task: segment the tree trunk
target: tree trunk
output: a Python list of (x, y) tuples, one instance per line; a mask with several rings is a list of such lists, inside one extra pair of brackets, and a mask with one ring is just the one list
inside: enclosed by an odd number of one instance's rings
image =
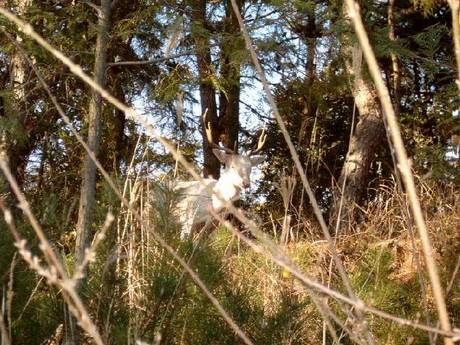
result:
[[(75, 258), (76, 264), (80, 264), (84, 257), (85, 249), (89, 247), (91, 235), (91, 227), (93, 219), (93, 207), (95, 202), (96, 182), (96, 166), (87, 153), (83, 162), (82, 180), (77, 228), (77, 233), (75, 253)], [(105, 72), (107, 64), (107, 49), (109, 38), (111, 4), (111, 0), (102, 0), (98, 23), (98, 32), (95, 55), (94, 76), (95, 81), (101, 85), (104, 85), (106, 80)], [(89, 105), (88, 120), (88, 145), (92, 152), (97, 156), (99, 151), (100, 137), (100, 130), (102, 107), (102, 98), (99, 93), (92, 91)]]
[[(220, 130), (218, 121), (215, 90), (212, 81), (213, 72), (209, 39), (205, 30), (206, 24), (206, 0), (194, 0), (192, 4), (191, 16), (194, 27), (192, 30), (192, 35), (196, 45), (196, 54), (198, 65), (200, 85), (201, 110), (203, 115), (207, 111), (207, 121), (209, 121), (212, 128), (213, 140), (217, 144)], [(220, 174), (220, 162), (214, 155), (211, 147), (208, 142), (202, 117), (201, 120), (201, 132), (203, 140), (203, 162), (204, 160), (203, 173), (204, 177), (210, 177), (219, 178)]]
[[(238, 52), (244, 50), (244, 42), (239, 34), (240, 30), (239, 24), (232, 7), (231, 1), (227, 0), (226, 7), (226, 16), (224, 20), (224, 24), (223, 37), (221, 45), (221, 76), (225, 84), (225, 92), (220, 92), (220, 117), (219, 121), (221, 130), (220, 140), (224, 146), (237, 151), (238, 149), (239, 119), (240, 83), (240, 73), (241, 63)], [(239, 0), (237, 2), (240, 13), (244, 4), (244, 0)]]
[[(20, 186), (24, 181), (24, 174), (27, 161), (27, 157), (31, 149), (28, 142), (30, 139), (26, 133), (26, 122), (28, 118), (27, 98), (26, 83), (29, 76), (30, 68), (27, 61), (22, 55), (18, 48), (12, 53), (9, 79), (12, 92), (12, 99), (7, 99), (4, 103), (5, 107), (3, 115), (10, 119), (6, 122), (13, 126), (7, 126), (3, 127), (0, 133), (0, 150), (4, 150), (9, 158), (9, 162), (10, 168)], [(24, 16), (32, 4), (32, 0), (16, 0), (13, 4), (17, 12), (20, 17)], [(16, 35), (16, 41), (20, 44), (23, 40), (21, 35)], [(14, 127), (14, 134), (12, 132)]]
[[(126, 159), (127, 155), (131, 153), (129, 145), (125, 133), (125, 129), (127, 121), (125, 113), (114, 107), (110, 107), (110, 110), (103, 114), (104, 131), (102, 135), (104, 140), (101, 144), (101, 150), (106, 153), (98, 159), (109, 174), (116, 173), (120, 167), (122, 161)], [(127, 102), (123, 88), (123, 80), (119, 78), (120, 74), (110, 68), (107, 81), (111, 92), (116, 98), (124, 103)], [(107, 61), (113, 61), (110, 57)]]
[[(114, 151), (111, 156), (113, 163), (112, 165), (113, 169), (108, 171), (116, 171), (120, 168), (120, 164), (123, 159), (128, 151), (127, 148), (127, 142), (125, 134), (126, 116), (124, 112), (114, 107), (112, 117), (113, 137), (111, 141), (112, 143), (111, 147), (113, 147)], [(124, 92), (122, 86), (118, 80), (114, 89), (114, 94), (119, 100), (126, 101)]]
[[(394, 52), (391, 52), (392, 70), (391, 74), (392, 78), (392, 86), (390, 89), (392, 92), (394, 100), (393, 102), (395, 110), (396, 116), (399, 116), (400, 112), (400, 97), (401, 79), (401, 75), (399, 59)], [(396, 41), (395, 28), (395, 9), (394, 11), (395, 4), (395, 0), (390, 0), (388, 7), (388, 15), (389, 37), (390, 41)]]
[(307, 53), (305, 69), (306, 76), (305, 80), (307, 92), (304, 97), (305, 101), (302, 113), (303, 115), (303, 120), (299, 132), (299, 145), (302, 145), (306, 134), (306, 128), (311, 118), (316, 112), (317, 107), (316, 100), (312, 97), (315, 78), (316, 80), (316, 57), (317, 35), (317, 27), (315, 17), (313, 14), (307, 14), (307, 25), (296, 27), (296, 31), (301, 38), (302, 36), (307, 47)]
[(347, 230), (349, 222), (354, 221), (355, 215), (353, 211), (356, 205), (361, 205), (365, 200), (367, 188), (371, 177), (370, 170), (370, 166), (376, 155), (381, 150), (385, 133), (383, 121), (382, 112), (374, 86), (364, 79), (362, 71), (362, 52), (358, 45), (352, 47), (344, 43), (345, 48), (352, 56), (352, 64), (347, 60), (346, 67), (352, 81), (352, 93), (354, 97), (356, 106), (359, 112), (359, 118), (351, 138), (348, 150), (338, 183), (338, 187), (335, 191), (335, 197), (334, 204), (331, 211), (331, 224), (335, 225), (338, 217), (342, 195), (343, 203), (341, 213), (339, 230)]

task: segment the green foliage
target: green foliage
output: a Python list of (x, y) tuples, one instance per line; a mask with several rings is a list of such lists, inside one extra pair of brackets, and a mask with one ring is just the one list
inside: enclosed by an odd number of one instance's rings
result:
[(177, 96), (181, 91), (181, 86), (189, 82), (190, 82), (191, 73), (187, 67), (183, 65), (178, 65), (168, 74), (164, 75), (159, 82), (155, 90), (153, 97), (158, 100), (165, 103), (170, 102), (176, 100)]
[[(315, 192), (321, 205), (326, 209), (330, 203), (330, 186), (331, 178), (338, 178), (343, 160), (348, 146), (349, 126), (351, 126), (351, 120), (349, 116), (353, 108), (352, 98), (347, 97), (346, 80), (339, 76), (326, 83), (318, 81), (316, 87), (310, 87), (306, 81), (295, 80), (284, 86), (280, 86), (276, 91), (277, 103), (302, 164), (306, 167), (307, 175), (311, 184), (315, 187)], [(272, 124), (269, 128), (268, 145), (270, 152), (264, 171), (265, 179), (262, 183), (261, 188), (262, 193), (266, 193), (268, 197), (267, 205), (277, 219), (283, 211), (280, 207), (280, 193), (274, 186), (273, 182), (280, 183), (280, 171), (284, 170), (287, 175), (293, 174), (293, 163), (283, 137), (276, 124)], [(297, 208), (303, 207), (307, 209), (310, 207), (308, 199), (302, 197), (302, 188), (296, 188), (292, 204)], [(303, 199), (304, 205), (300, 204)]]
[[(54, 288), (47, 287), (45, 280), (39, 280), (35, 274), (25, 268), (22, 262), (14, 273), (15, 287), (15, 293), (13, 297), (14, 313), (13, 336), (14, 342), (35, 345), (40, 344), (52, 334), (53, 334), (63, 317), (64, 311), (64, 306), (59, 292)], [(31, 297), (33, 297), (28, 305), (26, 304), (31, 296), (33, 289), (38, 284), (38, 288)]]
[(448, 28), (444, 24), (440, 24), (436, 23), (436, 24), (429, 26), (419, 33), (414, 36), (414, 40), (418, 45), (421, 53), (429, 57), (433, 57), (438, 52), (441, 47), (442, 39), (449, 33)]
[(421, 8), (422, 9), (425, 16), (431, 15), (435, 13), (436, 9), (438, 9), (441, 4), (443, 4), (443, 1), (437, 0), (412, 0), (412, 1), (416, 7), (417, 6)]
[[(423, 309), (423, 305), (419, 294), (414, 292), (420, 290), (419, 281), (416, 276), (406, 282), (397, 281), (394, 277), (395, 275), (395, 258), (392, 253), (385, 248), (380, 248), (376, 249), (369, 249), (364, 253), (359, 265), (352, 275), (353, 285), (359, 288), (360, 296), (363, 300), (370, 301), (372, 305), (391, 314), (400, 315), (405, 318), (411, 319), (415, 319), (422, 313), (427, 313)], [(427, 335), (423, 333), (414, 334), (405, 328), (382, 319), (376, 319), (371, 323), (371, 327), (381, 339), (385, 339), (386, 343), (406, 345), (409, 338), (413, 339), (413, 344), (425, 344), (427, 341)]]
[[(446, 159), (446, 151), (444, 147), (440, 145), (433, 145), (433, 144), (419, 149), (416, 153), (419, 163), (419, 171), (425, 171), (428, 177), (440, 182), (459, 184), (460, 182), (460, 174), (457, 167), (450, 161)], [(448, 154), (455, 154), (453, 151)]]
[(0, 250), (2, 254), (0, 257), (0, 275), (5, 277), (8, 273), (9, 267), (12, 261), (13, 256), (15, 252), (15, 247), (11, 245), (13, 238), (9, 231), (7, 226), (3, 218), (0, 221)]
[(8, 139), (8, 143), (13, 142), (19, 145), (24, 145), (28, 140), (28, 134), (20, 121), (19, 117), (17, 115), (19, 111), (18, 106), (15, 100), (14, 101), (14, 96), (11, 90), (5, 89), (0, 91), (0, 96), (2, 99), (4, 106), (3, 110), (6, 116), (0, 116), (0, 128), (2, 132)]

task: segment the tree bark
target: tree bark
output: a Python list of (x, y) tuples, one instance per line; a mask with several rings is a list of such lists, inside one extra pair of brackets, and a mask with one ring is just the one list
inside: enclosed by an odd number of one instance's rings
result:
[[(391, 74), (392, 80), (392, 86), (391, 88), (394, 100), (393, 102), (395, 110), (396, 116), (399, 116), (400, 112), (400, 99), (401, 77), (400, 64), (397, 55), (393, 52), (391, 52), (392, 70)], [(394, 11), (395, 4), (395, 0), (390, 0), (388, 7), (388, 17), (389, 35), (389, 39), (394, 42), (396, 41), (395, 28), (395, 9)]]
[[(103, 119), (104, 127), (102, 136), (104, 140), (101, 144), (101, 150), (106, 153), (98, 159), (109, 174), (116, 173), (119, 169), (123, 160), (126, 160), (127, 154), (132, 152), (130, 150), (130, 145), (125, 134), (125, 128), (127, 124), (127, 121), (125, 113), (114, 107), (110, 107), (110, 110), (105, 112), (103, 115)], [(123, 87), (124, 80), (120, 78), (120, 74), (112, 69), (109, 69), (107, 80), (111, 92), (116, 98), (126, 104), (126, 98)], [(107, 61), (113, 61), (110, 57)]]
[[(8, 120), (10, 126), (3, 127), (0, 133), (0, 150), (4, 150), (9, 158), (9, 162), (10, 168), (20, 186), (24, 181), (24, 173), (28, 155), (31, 150), (29, 143), (30, 139), (26, 133), (26, 123), (28, 119), (27, 96), (26, 83), (29, 76), (30, 68), (27, 61), (22, 55), (19, 49), (15, 49), (11, 58), (11, 62), (9, 80), (12, 93), (12, 98), (8, 98), (4, 99), (5, 108), (3, 114)], [(24, 16), (32, 4), (32, 0), (16, 0), (13, 4), (19, 16)], [(23, 41), (22, 37), (18, 34), (15, 39), (19, 44)], [(13, 125), (14, 133), (10, 132)]]
[[(192, 34), (196, 47), (196, 55), (198, 66), (199, 75), (201, 107), (202, 114), (207, 113), (207, 121), (209, 121), (212, 128), (212, 134), (213, 140), (216, 144), (219, 139), (219, 134), (220, 130), (218, 120), (217, 110), (215, 89), (212, 83), (213, 71), (211, 55), (211, 51), (208, 34), (206, 30), (206, 0), (195, 0), (191, 2), (192, 7), (191, 12), (191, 16), (194, 27), (192, 30)], [(216, 179), (220, 177), (220, 163), (213, 153), (212, 148), (207, 139), (205, 127), (201, 116), (200, 122), (203, 141), (203, 176), (208, 177), (212, 176)]]
[(317, 30), (318, 32), (314, 14), (307, 14), (307, 25), (302, 27), (297, 27), (298, 31), (297, 32), (300, 36), (304, 38), (304, 41), (307, 46), (307, 57), (305, 69), (306, 75), (305, 81), (307, 93), (305, 96), (305, 104), (302, 112), (304, 116), (299, 132), (299, 144), (302, 145), (306, 132), (306, 127), (308, 122), (316, 111), (317, 107), (316, 102), (312, 96), (313, 92), (314, 82), (316, 78), (316, 62)]
[[(240, 127), (239, 122), (240, 80), (241, 61), (236, 53), (244, 49), (244, 42), (239, 34), (240, 30), (239, 24), (232, 7), (231, 1), (227, 0), (226, 7), (226, 16), (224, 20), (224, 24), (223, 37), (221, 45), (221, 76), (225, 84), (225, 92), (220, 92), (220, 117), (219, 121), (221, 130), (220, 139), (224, 146), (237, 151), (238, 149), (238, 136)], [(240, 13), (244, 5), (244, 0), (239, 0), (237, 2)]]
[[(77, 228), (75, 255), (75, 261), (77, 265), (81, 263), (84, 257), (86, 248), (88, 249), (90, 242), (93, 218), (93, 209), (95, 201), (96, 187), (96, 166), (88, 154), (86, 154), (84, 160), (82, 174), (82, 180)], [(102, 0), (99, 14), (98, 25), (98, 33), (95, 54), (94, 77), (95, 81), (100, 85), (104, 85), (106, 80), (107, 50), (109, 39), (111, 4), (111, 0)], [(100, 139), (100, 133), (102, 106), (102, 98), (99, 93), (92, 91), (89, 105), (88, 120), (88, 145), (92, 152), (97, 156), (99, 151)]]
[(334, 204), (331, 211), (331, 217), (330, 221), (334, 225), (337, 220), (341, 203), (341, 196), (343, 199), (339, 231), (345, 231), (348, 227), (349, 222), (353, 221), (356, 215), (354, 211), (356, 205), (361, 205), (365, 200), (367, 188), (371, 178), (370, 169), (371, 164), (377, 153), (381, 150), (385, 133), (383, 121), (382, 112), (375, 88), (364, 78), (362, 68), (362, 52), (358, 45), (351, 47), (348, 42), (344, 42), (344, 47), (348, 54), (352, 56), (352, 63), (347, 60), (346, 65), (347, 71), (351, 78), (352, 82), (352, 91), (359, 114), (359, 119), (351, 137), (347, 155), (344, 163), (335, 193)]

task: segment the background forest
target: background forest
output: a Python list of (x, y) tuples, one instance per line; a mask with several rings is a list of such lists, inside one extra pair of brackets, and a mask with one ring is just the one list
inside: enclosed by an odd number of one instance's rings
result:
[[(460, 47), (459, 0), (360, 1), (357, 13), (354, 1), (134, 0), (0, 0), (0, 292), (0, 344), (442, 344), (451, 345), (460, 339), (460, 289), (458, 273), (460, 262), (460, 143), (459, 80)], [(206, 112), (215, 142), (244, 153), (255, 145), (263, 128), (267, 134), (264, 162), (253, 171), (251, 190), (237, 203), (238, 210), (215, 229), (181, 242), (180, 225), (174, 211), (179, 197), (170, 187), (172, 181), (197, 179), (189, 168), (205, 177), (219, 178), (222, 167), (207, 139), (201, 115)]]

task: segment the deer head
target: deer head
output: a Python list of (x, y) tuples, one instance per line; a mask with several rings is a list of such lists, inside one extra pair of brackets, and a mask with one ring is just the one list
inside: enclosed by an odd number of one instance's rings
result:
[(250, 188), (250, 176), (252, 167), (261, 163), (266, 157), (256, 154), (261, 151), (265, 143), (267, 136), (264, 129), (258, 139), (257, 147), (246, 154), (239, 154), (233, 150), (216, 144), (212, 139), (212, 129), (210, 123), (206, 119), (206, 110), (203, 116), (203, 121), (207, 138), (209, 143), (213, 148), (212, 150), (214, 154), (225, 167), (218, 184), (222, 186), (227, 185), (238, 189), (238, 196), (240, 190)]

